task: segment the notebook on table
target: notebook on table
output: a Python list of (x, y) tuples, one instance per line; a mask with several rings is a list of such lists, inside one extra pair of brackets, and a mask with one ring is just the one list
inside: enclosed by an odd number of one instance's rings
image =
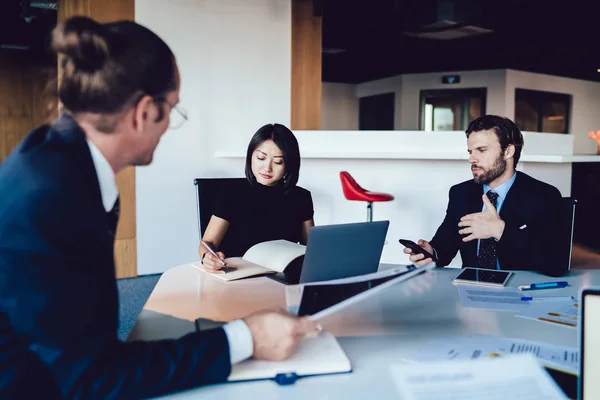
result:
[[(301, 263), (306, 250), (306, 246), (284, 240), (275, 240), (256, 244), (246, 251), (243, 257), (231, 257), (224, 260), (227, 265), (236, 269), (230, 272), (218, 274), (210, 274), (223, 281), (231, 281), (256, 276), (268, 274), (283, 273), (287, 268), (296, 263)], [(193, 262), (191, 265), (205, 272), (209, 273), (204, 268), (201, 262)]]
[(305, 338), (295, 353), (287, 360), (278, 362), (249, 359), (232, 366), (232, 370), (228, 382), (271, 379), (282, 385), (294, 383), (298, 378), (318, 375), (344, 373), (350, 373), (352, 369), (350, 361), (334, 336), (330, 332), (322, 331), (315, 337)]

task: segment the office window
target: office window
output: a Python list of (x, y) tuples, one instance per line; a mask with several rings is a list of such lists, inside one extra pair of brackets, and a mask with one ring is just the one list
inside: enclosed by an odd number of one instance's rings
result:
[(359, 100), (359, 130), (394, 130), (395, 92), (365, 97), (361, 97)]
[(421, 90), (420, 95), (420, 129), (427, 131), (450, 131), (465, 130), (471, 121), (485, 114), (487, 88), (475, 88), (473, 89), (453, 89), (431, 90)]
[(568, 133), (571, 101), (571, 95), (548, 92), (520, 89), (515, 89), (515, 122), (519, 128), (523, 131), (555, 133)]

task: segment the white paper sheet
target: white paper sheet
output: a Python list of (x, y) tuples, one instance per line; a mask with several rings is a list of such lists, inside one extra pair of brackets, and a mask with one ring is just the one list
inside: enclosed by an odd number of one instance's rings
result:
[(527, 353), (535, 356), (539, 364), (545, 366), (560, 370), (577, 375), (579, 370), (579, 351), (576, 347), (558, 346), (545, 343), (486, 335), (469, 335), (467, 336), (443, 336), (429, 342), (417, 349), (409, 356), (404, 359), (408, 362), (427, 362), (457, 360), (470, 360), (493, 357), (495, 355), (506, 355)]
[(353, 277), (317, 282), (313, 282), (306, 284), (288, 285), (285, 287), (286, 303), (287, 312), (297, 315), (302, 297), (304, 287), (308, 285), (312, 286), (338, 284), (342, 284), (359, 282), (363, 282), (395, 275), (408, 271), (410, 268), (406, 265), (398, 265), (393, 268), (387, 269), (373, 273), (366, 274)]
[(525, 309), (515, 316), (531, 319), (543, 322), (551, 323), (552, 325), (561, 326), (574, 329), (577, 329), (578, 323), (579, 303), (574, 300), (555, 300), (557, 301), (537, 302), (531, 302), (531, 306)]
[(335, 304), (313, 314), (308, 317), (312, 320), (318, 320), (342, 310), (347, 307), (373, 296), (391, 286), (411, 279), (426, 273), (431, 270), (435, 269), (435, 264), (431, 263), (419, 268), (408, 268), (405, 266), (400, 266), (392, 270), (387, 270), (365, 275), (355, 277), (336, 280), (319, 282), (296, 285), (290, 285), (286, 287), (286, 300), (288, 312), (297, 314), (301, 308), (301, 303), (305, 288), (311, 286), (341, 285), (362, 282), (367, 282), (371, 280), (383, 278), (390, 278), (389, 280), (367, 289), (344, 300), (341, 300)]
[(520, 311), (528, 308), (531, 302), (520, 300), (524, 296), (523, 292), (519, 291), (515, 288), (488, 288), (471, 285), (457, 285), (458, 291), (462, 307), (470, 308), (485, 309), (499, 311)]
[(416, 365), (391, 365), (390, 370), (400, 400), (498, 400), (516, 399), (539, 400), (551, 400), (566, 399), (565, 395), (545, 371), (538, 365), (532, 356), (524, 354), (492, 359), (484, 359), (472, 361), (458, 361), (431, 363)]

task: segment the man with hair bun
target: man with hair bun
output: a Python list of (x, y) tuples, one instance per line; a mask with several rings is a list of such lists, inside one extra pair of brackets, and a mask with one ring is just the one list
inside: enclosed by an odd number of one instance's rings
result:
[(179, 107), (180, 78), (174, 55), (163, 40), (142, 25), (126, 21), (100, 24), (86, 17), (75, 17), (62, 22), (53, 32), (52, 47), (59, 55), (61, 73), (59, 91), (62, 113), (53, 124), (39, 127), (29, 134), (0, 167), (0, 340), (0, 398), (132, 399), (153, 397), (227, 379), (233, 364), (250, 357), (268, 360), (284, 360), (292, 354), (304, 336), (320, 329), (314, 322), (279, 311), (262, 311), (232, 322), (219, 329), (191, 333), (177, 340), (123, 343), (117, 339), (118, 305), (114, 258), (114, 235), (118, 220), (119, 198), (114, 175), (128, 166), (149, 165), (161, 137), (178, 116), (182, 122), (188, 117)]

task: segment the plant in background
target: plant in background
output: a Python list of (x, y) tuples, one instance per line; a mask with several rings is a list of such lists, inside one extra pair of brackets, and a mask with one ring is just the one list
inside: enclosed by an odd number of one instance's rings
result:
[(599, 130), (596, 132), (592, 131), (588, 132), (588, 136), (596, 142), (598, 147), (597, 148), (597, 154), (599, 154), (600, 156), (600, 130)]

